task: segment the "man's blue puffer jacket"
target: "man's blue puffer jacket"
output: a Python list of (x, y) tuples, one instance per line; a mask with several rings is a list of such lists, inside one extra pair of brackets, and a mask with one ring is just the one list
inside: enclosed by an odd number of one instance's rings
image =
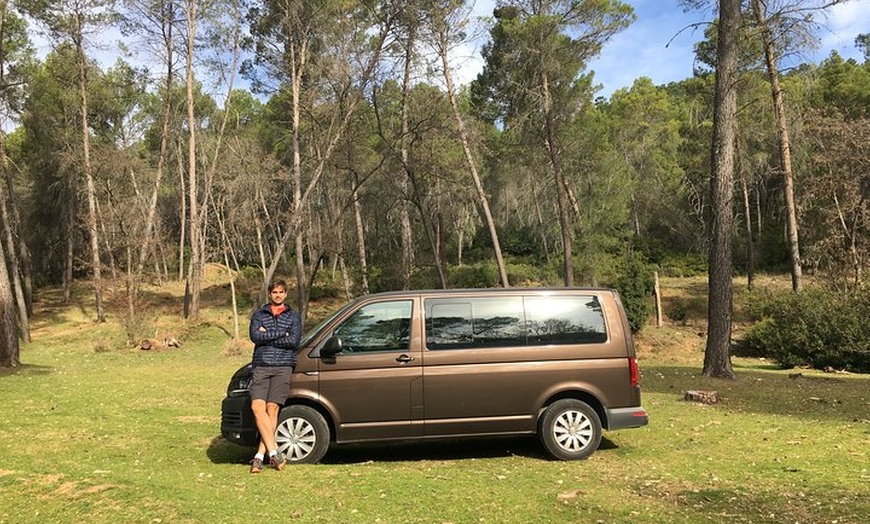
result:
[(295, 367), (297, 360), (296, 353), (302, 332), (302, 324), (300, 315), (285, 304), (282, 312), (277, 315), (273, 315), (268, 304), (252, 314), (249, 331), (250, 338), (255, 345), (252, 360), (252, 367), (265, 366), (269, 367), (284, 366)]

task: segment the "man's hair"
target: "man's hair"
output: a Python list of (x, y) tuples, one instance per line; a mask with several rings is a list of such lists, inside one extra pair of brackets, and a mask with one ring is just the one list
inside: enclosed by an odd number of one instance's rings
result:
[(268, 292), (271, 293), (274, 289), (278, 287), (282, 287), (285, 291), (289, 288), (288, 287), (285, 281), (281, 280), (274, 280), (269, 284), (268, 288)]

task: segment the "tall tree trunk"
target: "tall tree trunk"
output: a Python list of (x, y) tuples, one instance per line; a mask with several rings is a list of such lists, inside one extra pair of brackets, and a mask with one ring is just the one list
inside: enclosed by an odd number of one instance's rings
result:
[(533, 200), (535, 220), (538, 226), (540, 233), (541, 248), (545, 256), (545, 260), (549, 266), (551, 259), (550, 250), (547, 239), (546, 224), (542, 210), (536, 181), (533, 177), (530, 182), (531, 191)]
[(0, 368), (8, 368), (20, 366), (19, 353), (19, 339), (15, 315), (14, 299), (5, 262), (6, 258), (2, 242), (0, 242)]
[(105, 322), (105, 312), (103, 303), (101, 266), (96, 199), (96, 191), (93, 176), (90, 155), (90, 143), (88, 113), (88, 86), (86, 62), (83, 46), (82, 28), (78, 26), (73, 37), (76, 48), (76, 56), (78, 61), (82, 141), (83, 149), (83, 168), (86, 185), (88, 208), (88, 225), (91, 254), (92, 273), (95, 297), (96, 321)]
[(557, 149), (554, 125), (551, 111), (552, 101), (549, 90), (549, 82), (546, 73), (541, 73), (541, 83), (543, 96), (546, 139), (546, 148), (555, 179), (560, 226), (562, 235), (564, 283), (567, 288), (574, 285), (572, 230), (568, 202), (568, 188), (561, 168), (561, 164)]
[(132, 346), (136, 344), (135, 313), (135, 289), (137, 285), (133, 277), (133, 259), (132, 246), (127, 245), (125, 250), (126, 260), (126, 296), (127, 312), (123, 322), (127, 333), (127, 339), (128, 345)]
[(448, 96), (467, 165), (474, 183), (476, 199), (483, 221), (486, 226), (493, 245), (493, 255), (495, 256), (501, 287), (510, 287), (499, 239), (495, 223), (490, 208), (488, 198), (484, 190), (474, 157), (472, 153), (470, 143), (456, 96), (451, 69), (448, 58), (449, 46), (448, 32), (451, 28), (447, 27), (447, 20), (441, 19), (439, 26), (439, 52)]
[(734, 379), (735, 375), (731, 366), (730, 355), (733, 297), (732, 264), (733, 189), (737, 119), (737, 90), (738, 42), (740, 23), (740, 0), (719, 0), (719, 24), (714, 102), (714, 115), (712, 149), (711, 206), (711, 231), (709, 263), (708, 316), (708, 330), (703, 371), (704, 376)]
[(199, 315), (203, 261), (201, 234), (199, 226), (200, 216), (197, 175), (196, 133), (194, 79), (194, 50), (198, 5), (197, 0), (187, 0), (185, 7), (187, 23), (186, 50), (186, 84), (188, 128), (188, 183), (190, 254), (188, 277), (189, 289), (189, 316), (196, 321)]
[[(21, 272), (22, 285), (24, 292), (26, 311), (30, 318), (33, 314), (33, 289), (32, 266), (29, 249), (23, 235), (18, 234), (18, 249)], [(10, 188), (9, 193), (12, 197), (11, 204), (13, 218), (16, 229), (20, 234), (21, 228), (21, 222), (10, 180)]]
[(178, 258), (178, 281), (184, 280), (185, 262), (185, 250), (187, 238), (188, 224), (187, 203), (184, 165), (182, 159), (184, 158), (181, 137), (176, 143), (176, 155), (177, 161), (176, 165), (178, 174), (180, 190), (179, 197), (180, 202), (179, 217), (179, 221), (180, 225), (179, 229)]
[(431, 235), (430, 241), (432, 245), (433, 254), (435, 259), (435, 264), (438, 271), (442, 290), (449, 288), (449, 274), (446, 256), (444, 252), (443, 217), (443, 210), (442, 201), (443, 195), (441, 185), (441, 181), (437, 179), (436, 184), (434, 205), (430, 207), (430, 211), (428, 220), (432, 229), (427, 229)]
[[(308, 47), (306, 41), (299, 49), (299, 62), (292, 61), (291, 66), (292, 120), (292, 141), (293, 167), (291, 172), (294, 201), (293, 213), (297, 224), (301, 224), (301, 215), (303, 211), (302, 192), (301, 132), (301, 103), (302, 85), (308, 57)], [(301, 228), (297, 227), (295, 233), (295, 244), (296, 300), (297, 310), (304, 321), (307, 304), (306, 295), (307, 282), (303, 254), (303, 242)], [(296, 49), (295, 42), (292, 48)]]
[[(18, 254), (15, 239), (21, 235), (8, 208), (14, 205), (11, 195), (7, 195), (0, 184), (0, 221), (3, 225), (10, 274), (9, 281), (13, 289), (18, 313), (18, 324), (23, 341), (27, 343), (31, 341), (28, 312), (25, 290), (22, 281)], [(4, 180), (9, 180), (9, 163), (5, 151), (5, 133), (0, 129), (0, 167), (3, 171)]]
[(233, 340), (240, 340), (241, 333), (240, 328), (240, 322), (238, 306), (237, 293), (235, 283), (238, 272), (238, 263), (234, 254), (233, 259), (234, 264), (231, 267), (230, 258), (230, 252), (232, 252), (232, 247), (226, 227), (226, 225), (216, 202), (211, 197), (210, 201), (214, 210), (214, 215), (218, 225), (221, 241), (224, 261), (230, 286), (231, 298), (233, 317)]
[(359, 189), (360, 183), (355, 173), (354, 175), (353, 184), (353, 199), (354, 219), (360, 268), (362, 293), (367, 294), (369, 291), (367, 257), (367, 252), (365, 238), (365, 229), (362, 214), (362, 205), (359, 198)]
[(754, 286), (755, 252), (754, 247), (754, 236), (752, 226), (752, 213), (749, 190), (745, 172), (741, 178), (741, 184), (742, 190), (746, 232), (747, 236), (746, 242), (747, 268), (747, 289), (752, 290)]
[(857, 248), (856, 235), (857, 225), (858, 221), (850, 220), (852, 227), (848, 225), (836, 193), (834, 193), (833, 198), (836, 208), (838, 220), (842, 229), (842, 233), (847, 242), (847, 248), (853, 272), (853, 280), (852, 284), (855, 289), (860, 289), (862, 278), (862, 268), (861, 257)]
[(631, 198), (631, 219), (634, 233), (635, 237), (640, 238), (641, 234), (640, 225), (640, 221), (638, 205), (637, 197), (635, 193), (632, 193)]
[(773, 35), (764, 17), (760, 0), (752, 0), (753, 13), (761, 31), (766, 65), (770, 82), (778, 135), (781, 165), (784, 182), (787, 222), (787, 234), (790, 252), (792, 281), (793, 291), (799, 291), (802, 287), (802, 270), (800, 256), (796, 206), (794, 192), (794, 180), (791, 157), (787, 117), (782, 91), (779, 81), (779, 72), (776, 62)]
[[(446, 236), (444, 224), (444, 215), (441, 207), (439, 204), (436, 214), (437, 236), (437, 250), (439, 267), (447, 268), (446, 241)], [(449, 287), (449, 279), (448, 279), (445, 270), (445, 276), (441, 286), (445, 289)]]
[(400, 207), (402, 266), (403, 289), (410, 289), (411, 275), (413, 261), (413, 240), (409, 207), (408, 189), (412, 175), (410, 163), (410, 153), (409, 148), (410, 128), (409, 124), (411, 77), (413, 50), (416, 43), (416, 24), (412, 24), (408, 30), (408, 35), (404, 43), (404, 64), (402, 94), (400, 152), (403, 169), (403, 175), (399, 183), (399, 191), (401, 196)]
[(297, 283), (296, 290), (296, 302), (297, 310), (303, 320), (307, 314), (307, 299), (308, 295), (307, 290), (308, 289), (307, 272), (304, 261), (304, 245), (302, 233), (300, 229), (295, 238), (295, 270)]

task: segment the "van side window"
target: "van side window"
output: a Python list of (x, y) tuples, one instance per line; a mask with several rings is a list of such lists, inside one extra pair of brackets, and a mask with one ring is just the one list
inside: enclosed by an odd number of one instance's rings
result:
[(570, 297), (526, 297), (525, 302), (526, 317), (528, 324), (528, 343), (532, 345), (604, 343), (608, 338), (601, 304), (595, 296), (574, 296)]
[(386, 351), (406, 351), (409, 346), (411, 322), (412, 301), (408, 300), (373, 303), (363, 306), (334, 330), (334, 335), (341, 339), (344, 354), (351, 353)]
[(463, 298), (429, 299), (425, 300), (426, 322), (426, 341), (428, 349), (458, 349), (513, 346), (525, 346), (525, 322), (521, 297), (502, 297), (500, 298)]

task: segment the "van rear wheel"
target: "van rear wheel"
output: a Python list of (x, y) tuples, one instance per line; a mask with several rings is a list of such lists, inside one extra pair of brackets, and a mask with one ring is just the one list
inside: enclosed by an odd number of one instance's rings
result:
[(588, 458), (599, 446), (602, 436), (602, 428), (599, 416), (594, 409), (584, 402), (573, 399), (563, 399), (555, 402), (546, 409), (540, 423), (539, 436), (545, 449), (555, 458), (562, 460), (579, 460)]
[(276, 441), (278, 448), (290, 463), (312, 464), (319, 462), (328, 450), (330, 439), (330, 432), (328, 424), (322, 415), (314, 409), (304, 405), (291, 405), (281, 410), (276, 431)]

